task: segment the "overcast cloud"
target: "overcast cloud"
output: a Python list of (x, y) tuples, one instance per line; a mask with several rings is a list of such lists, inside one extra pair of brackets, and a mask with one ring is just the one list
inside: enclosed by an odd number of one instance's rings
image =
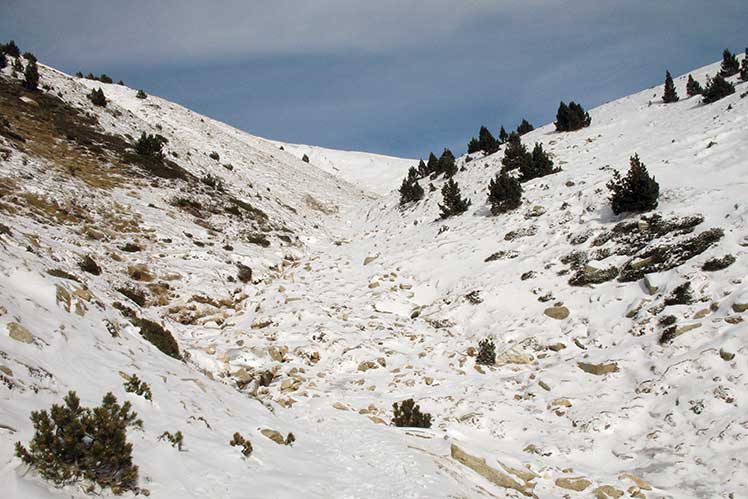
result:
[(586, 108), (660, 82), (667, 67), (675, 74), (718, 60), (724, 47), (740, 52), (748, 43), (748, 1), (645, 0), (484, 0), (378, 1), (338, 0), (212, 1), (4, 0), (0, 12), (0, 34), (37, 54), (41, 61), (67, 71), (104, 72), (131, 85), (173, 100), (254, 133), (276, 139), (418, 157), (448, 146), (461, 153), (467, 140), (483, 123), (495, 131), (499, 125), (514, 126), (525, 116), (537, 125), (552, 120), (559, 100), (581, 100)]

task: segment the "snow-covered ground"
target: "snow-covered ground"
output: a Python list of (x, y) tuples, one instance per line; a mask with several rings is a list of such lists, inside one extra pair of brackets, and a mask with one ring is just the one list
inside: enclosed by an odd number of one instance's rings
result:
[[(30, 411), (58, 402), (68, 390), (77, 390), (85, 404), (96, 404), (107, 391), (132, 402), (144, 422), (144, 431), (129, 432), (142, 486), (156, 497), (634, 497), (659, 498), (748, 497), (747, 491), (748, 309), (748, 98), (748, 84), (737, 82), (736, 94), (707, 106), (685, 96), (685, 76), (675, 79), (681, 102), (663, 105), (659, 86), (591, 110), (591, 127), (561, 135), (549, 124), (522, 137), (525, 145), (540, 141), (563, 172), (526, 183), (522, 208), (493, 218), (485, 205), (487, 181), (499, 171), (502, 152), (466, 163), (455, 179), (474, 203), (466, 215), (439, 221), (441, 178), (432, 181), (436, 189), (414, 206), (400, 208), (396, 191), (375, 200), (359, 189), (384, 194), (397, 186), (411, 161), (387, 162), (382, 177), (367, 177), (349, 153), (307, 151), (258, 139), (153, 96), (141, 101), (130, 88), (69, 78), (45, 67), (41, 76), (64, 100), (95, 114), (107, 132), (137, 136), (141, 129), (166, 135), (174, 161), (196, 176), (221, 175), (230, 192), (267, 213), (267, 221), (252, 221), (251, 232), (265, 234), (270, 246), (256, 245), (244, 234), (246, 222), (215, 212), (198, 217), (170, 201), (181, 193), (207, 202), (207, 195), (180, 181), (130, 180), (108, 188), (90, 188), (51, 162), (2, 137), (10, 156), (0, 163), (0, 176), (15, 192), (3, 195), (0, 222), (11, 231), (0, 236), (0, 372), (0, 496), (7, 497), (85, 496), (79, 485), (53, 490), (13, 456), (13, 443), (31, 439)], [(703, 222), (653, 238), (646, 246), (681, 243), (714, 227), (725, 231), (719, 242), (678, 266), (637, 281), (570, 286), (573, 273), (624, 265), (641, 253), (623, 254), (627, 240), (650, 237), (655, 221), (612, 232), (617, 223), (641, 218), (612, 215), (605, 186), (614, 169), (625, 170), (636, 152), (660, 184), (659, 213), (667, 220), (699, 214)], [(127, 305), (170, 328), (189, 360), (183, 363), (159, 353), (112, 304), (125, 299), (115, 290), (126, 283), (149, 290), (146, 306)], [(392, 403), (411, 397), (434, 416), (431, 430), (390, 427)], [(135, 372), (153, 387), (152, 403), (124, 391), (121, 375)], [(472, 351), (486, 336), (496, 341), (497, 366), (477, 366)], [(33, 195), (54, 199), (69, 212), (90, 215), (53, 222)], [(664, 299), (682, 282), (691, 282), (693, 304), (664, 306)], [(253, 455), (246, 460), (227, 442), (237, 430), (253, 441)], [(90, 107), (84, 93), (100, 85), (113, 103), (105, 110)], [(700, 269), (707, 258), (735, 255), (736, 263), (716, 273)], [(84, 254), (92, 254), (103, 268), (102, 276), (87, 275), (76, 266)], [(680, 336), (661, 346), (662, 319), (672, 314)], [(165, 430), (184, 432), (184, 453), (156, 438)], [(260, 433), (265, 428), (296, 435), (293, 446), (278, 445)], [(252, 283), (231, 282), (237, 261), (253, 268)], [(154, 280), (133, 282), (133, 266), (144, 263)], [(49, 269), (64, 269), (81, 282), (50, 276)], [(120, 249), (125, 241), (139, 242), (143, 250), (131, 254)], [(691, 72), (702, 83), (718, 64)], [(275, 374), (269, 386), (259, 386), (257, 379), (266, 370)], [(152, 285), (168, 283), (168, 293)], [(120, 328), (112, 337), (106, 324)], [(310, 165), (297, 159), (309, 153)]]

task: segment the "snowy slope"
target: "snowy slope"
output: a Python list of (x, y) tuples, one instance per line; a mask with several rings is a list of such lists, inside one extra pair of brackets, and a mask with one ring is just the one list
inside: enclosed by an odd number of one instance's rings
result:
[[(739, 82), (736, 94), (706, 107), (695, 98), (664, 106), (656, 87), (591, 110), (592, 127), (559, 135), (550, 124), (522, 137), (525, 144), (541, 142), (563, 172), (526, 183), (522, 208), (493, 218), (485, 205), (487, 181), (499, 170), (502, 152), (467, 163), (455, 178), (474, 203), (467, 214), (438, 221), (441, 179), (432, 180), (436, 190), (414, 206), (400, 208), (396, 191), (375, 201), (339, 176), (366, 190), (385, 193), (384, 183), (343, 175), (343, 165), (356, 165), (348, 153), (325, 155), (334, 175), (320, 171), (312, 150), (310, 165), (297, 160), (304, 152), (256, 138), (152, 96), (140, 101), (132, 89), (71, 78), (43, 67), (42, 77), (65, 101), (94, 114), (108, 133), (135, 136), (143, 129), (167, 135), (173, 160), (199, 179), (208, 173), (224, 178), (228, 193), (261, 209), (268, 219), (238, 218), (172, 201), (184, 195), (207, 205), (220, 195), (187, 181), (134, 177), (109, 156), (116, 179), (91, 181), (83, 165), (72, 173), (37, 143), (0, 138), (10, 155), (1, 162), (2, 190), (0, 284), (0, 491), (3, 497), (86, 496), (78, 484), (55, 490), (13, 457), (13, 442), (32, 437), (28, 413), (59, 401), (68, 390), (77, 390), (86, 405), (96, 403), (107, 390), (132, 402), (145, 423), (143, 432), (130, 432), (141, 485), (157, 497), (678, 497), (745, 497), (748, 377), (748, 284), (745, 280), (748, 242), (748, 99), (741, 98), (748, 85)], [(636, 152), (661, 184), (659, 213), (667, 220), (699, 214), (704, 219), (689, 230), (672, 231), (645, 244), (677, 244), (717, 227), (725, 231), (720, 241), (674, 268), (638, 280), (574, 287), (567, 282), (578, 269), (622, 267), (637, 256), (621, 254), (626, 242), (613, 229), (619, 222), (634, 221), (624, 235), (646, 238), (649, 225), (636, 216), (613, 216), (604, 183)], [(169, 358), (143, 339), (118, 308), (116, 300), (171, 329), (187, 362)], [(389, 427), (392, 403), (412, 397), (435, 418), (431, 430)], [(123, 391), (121, 373), (137, 373), (153, 388), (153, 403)], [(494, 367), (477, 367), (472, 351), (485, 336), (495, 339), (499, 363)], [(664, 299), (685, 280), (692, 284), (694, 304), (664, 306)], [(11, 120), (18, 131), (37, 138), (20, 115), (35, 112), (4, 95), (0, 104), (20, 110)], [(143, 307), (127, 302), (115, 289), (127, 283), (149, 291)], [(250, 438), (255, 450), (247, 461), (227, 443), (236, 430)], [(700, 269), (707, 258), (732, 254), (737, 262), (717, 273)], [(84, 95), (100, 85), (113, 103), (105, 110), (91, 107)], [(682, 334), (661, 346), (662, 318), (672, 314)], [(92, 254), (103, 268), (100, 277), (84, 273), (76, 265), (83, 254)], [(185, 433), (185, 453), (157, 439), (165, 429)], [(268, 428), (296, 435), (294, 446), (277, 445), (259, 431)], [(232, 282), (238, 262), (254, 270), (252, 283)], [(153, 281), (134, 281), (138, 263), (146, 265)], [(692, 73), (699, 81), (718, 70), (714, 64)], [(78, 281), (48, 275), (57, 268), (76, 276)], [(132, 254), (121, 249), (128, 240), (142, 245)], [(270, 386), (259, 386), (258, 376), (273, 372)], [(678, 93), (685, 97), (685, 78), (677, 78)], [(271, 245), (256, 245), (259, 232)]]
[(380, 195), (385, 195), (393, 190), (398, 189), (409, 168), (418, 164), (418, 160), (413, 160), (363, 152), (337, 150), (314, 146), (274, 142), (279, 147), (283, 147), (285, 151), (300, 159), (307, 155), (311, 164), (321, 169), (372, 193)]

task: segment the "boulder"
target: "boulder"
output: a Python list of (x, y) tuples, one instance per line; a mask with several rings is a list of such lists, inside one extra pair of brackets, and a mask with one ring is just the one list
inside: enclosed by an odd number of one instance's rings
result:
[(596, 364), (582, 362), (578, 362), (578, 367), (584, 371), (590, 374), (599, 375), (603, 375), (620, 371), (616, 362)]
[(20, 324), (13, 322), (6, 325), (8, 330), (10, 338), (20, 342), (29, 344), (33, 342), (34, 338), (33, 334)]
[(556, 479), (555, 484), (558, 487), (579, 492), (583, 491), (589, 487), (592, 483), (591, 481), (583, 477), (564, 477)]
[(270, 429), (266, 428), (261, 430), (261, 434), (271, 440), (280, 445), (286, 445), (286, 440), (280, 432)]
[(561, 306), (554, 306), (545, 309), (544, 314), (549, 317), (558, 320), (562, 320), (567, 319), (570, 313), (567, 307)]
[(532, 490), (534, 485), (527, 482), (522, 484), (506, 473), (490, 466), (486, 462), (485, 458), (479, 458), (469, 454), (455, 444), (451, 444), (451, 457), (462, 464), (471, 469), (492, 483), (500, 487), (515, 490), (528, 497), (534, 497)]

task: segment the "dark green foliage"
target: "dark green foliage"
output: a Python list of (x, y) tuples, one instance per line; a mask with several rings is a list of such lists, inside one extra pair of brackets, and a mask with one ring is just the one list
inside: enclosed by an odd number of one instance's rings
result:
[(532, 155), (529, 153), (516, 132), (512, 132), (508, 138), (502, 161), (503, 169), (510, 170), (518, 169), (525, 165), (529, 164), (532, 160)]
[(488, 191), (488, 201), (491, 205), (491, 213), (495, 215), (509, 211), (518, 208), (521, 203), (521, 198), (523, 190), (520, 181), (505, 171), (503, 171), (489, 182)]
[(744, 81), (748, 81), (748, 48), (746, 48), (745, 51), (744, 56), (741, 62), (740, 70), (739, 75), (740, 73), (740, 79)]
[(30, 62), (38, 62), (37, 58), (36, 57), (33, 53), (27, 52), (26, 51), (23, 55), (23, 58)]
[(179, 360), (182, 360), (177, 343), (170, 332), (157, 323), (149, 320), (140, 318), (133, 321), (136, 326), (140, 328), (140, 333), (142, 337), (148, 341), (165, 354)]
[(177, 447), (179, 451), (183, 451), (183, 442), (184, 440), (183, 435), (180, 430), (173, 434), (168, 431), (164, 431), (158, 438), (158, 440), (166, 440), (170, 442), (173, 447)]
[(309, 163), (310, 161), (310, 159), (307, 154), (304, 154), (302, 158), (302, 161), (306, 163)]
[(740, 65), (737, 59), (736, 55), (732, 54), (728, 49), (725, 49), (723, 53), (723, 58), (719, 75), (725, 78), (732, 76), (738, 73), (740, 69)]
[(112, 78), (105, 74), (102, 74), (98, 79), (100, 82), (109, 84), (113, 83), (113, 82)]
[(20, 58), (20, 50), (14, 41), (15, 40), (10, 40), (9, 42), (3, 45), (0, 45), (0, 51), (8, 56), (16, 58)]
[(400, 188), (400, 204), (401, 206), (412, 202), (421, 200), (424, 196), (424, 190), (418, 183), (418, 172), (415, 167), (410, 167), (407, 177), (403, 181)]
[(445, 218), (462, 214), (468, 209), (471, 204), (470, 200), (466, 198), (462, 198), (458, 184), (451, 177), (444, 185), (442, 189), (443, 204), (439, 204), (441, 218)]
[(39, 82), (39, 75), (37, 62), (34, 60), (28, 62), (24, 71), (24, 79), (23, 86), (29, 90), (37, 90)]
[(706, 261), (702, 266), (702, 270), (712, 272), (722, 270), (726, 268), (735, 263), (736, 259), (732, 254), (728, 254), (721, 258), (712, 258)]
[(7, 60), (7, 56), (4, 53), (0, 52), (0, 69), (2, 69), (6, 67), (8, 62)]
[(78, 78), (82, 78), (84, 77), (81, 71), (79, 71), (75, 73), (75, 77)]
[(626, 212), (639, 212), (651, 210), (657, 207), (659, 192), (659, 184), (649, 175), (645, 165), (640, 160), (636, 153), (630, 160), (630, 168), (625, 177), (621, 178), (619, 172), (614, 172), (614, 178), (606, 185), (611, 192), (610, 200), (612, 209), (615, 214)]
[(137, 374), (132, 374), (124, 384), (124, 388), (126, 392), (131, 393), (135, 393), (136, 395), (143, 396), (147, 400), (152, 401), (152, 393), (148, 384), (138, 378)]
[(126, 402), (120, 406), (112, 393), (107, 393), (102, 400), (102, 406), (92, 408), (80, 407), (80, 401), (75, 392), (70, 391), (64, 399), (65, 405), (53, 405), (49, 411), (32, 411), (31, 418), (35, 432), (27, 450), (20, 442), (16, 442), (16, 454), (25, 463), (37, 469), (42, 477), (59, 485), (69, 484), (82, 478), (93, 481), (102, 487), (110, 487), (115, 494), (137, 489), (138, 467), (132, 464), (132, 444), (127, 442), (126, 429), (132, 426), (143, 426), (135, 413), (131, 411), (130, 403)]
[(161, 159), (163, 156), (163, 147), (168, 141), (166, 138), (158, 134), (147, 134), (143, 131), (140, 137), (134, 147), (137, 154), (141, 156)]
[(96, 106), (102, 107), (106, 107), (107, 103), (107, 100), (101, 88), (97, 89), (93, 89), (87, 96), (90, 101)]
[(662, 99), (664, 103), (671, 103), (678, 102), (679, 98), (676, 91), (673, 80), (669, 71), (666, 71), (666, 74), (664, 86), (664, 91)]
[(525, 119), (523, 119), (519, 126), (518, 124), (517, 130), (517, 134), (521, 136), (529, 132), (534, 130), (534, 126), (531, 124)]
[(708, 104), (715, 102), (731, 94), (735, 93), (735, 89), (734, 85), (723, 78), (721, 74), (718, 74), (712, 79), (708, 81), (703, 93), (703, 103)]
[(421, 159), (417, 167), (417, 172), (419, 177), (421, 178), (425, 178), (429, 173), (428, 168), (425, 162)]
[(486, 127), (482, 126), (480, 129), (478, 139), (472, 138), (468, 146), (468, 153), (475, 153), (483, 150), (487, 155), (492, 154), (498, 151), (500, 144)]
[(24, 67), (20, 59), (21, 58), (15, 58), (13, 63), (12, 66), (12, 70), (14, 74), (15, 77), (17, 73), (23, 73), (24, 71)]
[(244, 457), (249, 457), (253, 451), (253, 447), (250, 441), (246, 439), (237, 431), (233, 436), (232, 440), (228, 441), (231, 446), (238, 446), (242, 447), (241, 451)]
[(520, 181), (525, 182), (537, 178), (559, 172), (561, 169), (554, 168), (554, 164), (540, 143), (536, 143), (531, 156), (530, 161), (523, 161), (520, 165)]
[(458, 171), (454, 155), (449, 149), (445, 148), (443, 152), (438, 161), (437, 170), (438, 173), (443, 173), (445, 177), (449, 178), (453, 176)]
[(508, 140), (509, 136), (502, 124), (500, 128), (499, 135), (499, 139), (500, 143), (504, 143)]
[(136, 94), (136, 98), (141, 99), (145, 99), (148, 97), (146, 93), (141, 89), (142, 90), (138, 90)]
[(485, 338), (479, 342), (479, 350), (476, 359), (476, 364), (485, 365), (494, 365), (496, 357), (495, 349), (495, 345), (491, 338)]
[(437, 157), (432, 153), (430, 153), (427, 162), (427, 170), (429, 175), (435, 174), (438, 173), (439, 167), (438, 168), (439, 162), (439, 161)]
[(582, 106), (572, 101), (567, 105), (562, 101), (557, 112), (555, 125), (558, 132), (578, 130), (582, 128), (587, 127), (591, 124), (591, 118), (587, 112), (585, 112)]
[(431, 415), (428, 413), (421, 413), (419, 405), (416, 405), (413, 399), (407, 399), (398, 404), (399, 403), (393, 403), (393, 408), (394, 416), (392, 421), (395, 426), (400, 427), (431, 428)]
[(216, 161), (219, 161), (220, 159), (219, 153), (212, 151), (209, 155), (210, 158)]
[(698, 81), (694, 80), (693, 77), (689, 74), (687, 83), (686, 87), (687, 95), (690, 97), (696, 95), (700, 95), (703, 93), (703, 89)]
[(687, 305), (693, 303), (693, 296), (691, 290), (691, 283), (687, 281), (676, 287), (669, 296), (665, 298), (663, 302), (665, 306), (680, 305)]
[(85, 255), (79, 263), (79, 266), (83, 271), (97, 276), (101, 274), (102, 271), (100, 267), (90, 255)]

